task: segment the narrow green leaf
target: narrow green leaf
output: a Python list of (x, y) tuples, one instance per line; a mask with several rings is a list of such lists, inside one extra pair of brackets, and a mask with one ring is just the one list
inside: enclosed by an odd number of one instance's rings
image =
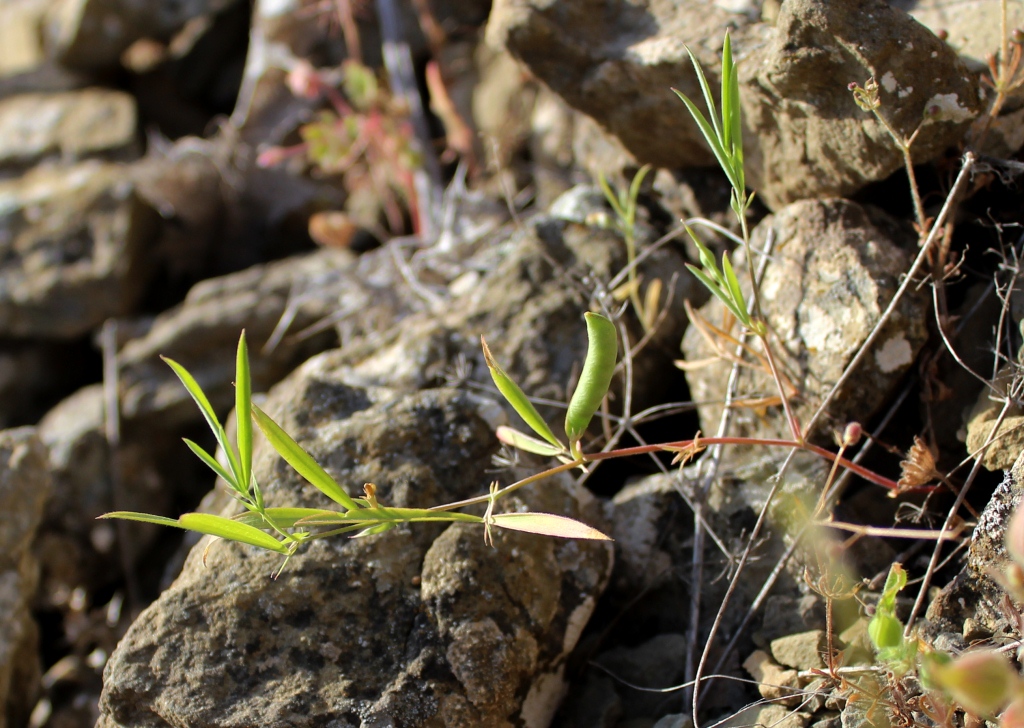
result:
[(702, 271), (691, 264), (686, 264), (691, 273), (714, 295), (728, 308), (739, 321), (749, 320), (749, 316), (745, 316), (744, 310), (738, 309), (732, 299), (731, 293), (725, 288), (715, 282)]
[(713, 253), (699, 238), (688, 225), (686, 229), (689, 236), (698, 248), (699, 252), (700, 261), (704, 270), (709, 277), (714, 280), (719, 287), (725, 287), (726, 282), (719, 268)]
[(640, 191), (643, 181), (651, 169), (651, 164), (644, 164), (637, 172), (634, 176), (630, 184), (627, 198), (628, 202), (626, 206), (628, 213), (627, 223), (630, 227), (634, 226), (637, 208), (637, 203)]
[(198, 383), (186, 369), (175, 361), (166, 357), (161, 357), (172, 369), (178, 377), (203, 414), (218, 443), (225, 452), (229, 462), (231, 471), (238, 483), (245, 485), (237, 455), (234, 449), (228, 442), (225, 431), (218, 419), (207, 397)]
[(613, 540), (599, 531), (579, 521), (562, 516), (544, 513), (505, 513), (491, 516), (491, 524), (506, 529), (542, 535), (565, 538), (599, 540)]
[(324, 469), (265, 413), (257, 405), (251, 404), (251, 410), (257, 425), (274, 448), (300, 475), (330, 498), (347, 509), (357, 509), (358, 505)]
[(603, 174), (598, 174), (598, 180), (599, 184), (607, 200), (618, 218), (623, 219), (626, 213), (620, 201)]
[(227, 518), (210, 514), (194, 513), (183, 514), (179, 519), (181, 527), (189, 530), (243, 543), (284, 554), (288, 554), (289, 550), (286, 545), (274, 537), (255, 527)]
[(484, 357), (494, 382), (499, 391), (520, 416), (535, 433), (556, 447), (564, 448), (545, 421), (540, 415), (521, 389), (495, 361), (485, 340), (481, 336), (481, 341)]
[(556, 457), (569, 452), (563, 447), (557, 447), (507, 426), (502, 425), (497, 428), (496, 433), (498, 440), (505, 444), (523, 451), (547, 457)]
[(738, 194), (742, 197), (745, 192), (745, 179), (743, 145), (742, 128), (742, 110), (740, 104), (738, 70), (734, 64), (731, 71), (730, 91), (731, 105), (732, 110), (731, 117), (728, 121), (732, 129), (731, 144), (731, 149), (727, 149), (732, 160), (734, 173), (739, 184)]
[(186, 514), (177, 519), (141, 513), (120, 511), (105, 514), (99, 517), (105, 519), (116, 518), (173, 527), (216, 536), (240, 542), (281, 553), (288, 554), (288, 547), (273, 537), (259, 529), (238, 521), (209, 514), (192, 513)]
[(749, 327), (750, 319), (746, 304), (746, 300), (730, 260), (728, 254), (723, 254), (722, 262), (723, 266), (723, 273), (736, 308), (741, 314), (738, 318), (744, 325)]
[(372, 535), (376, 535), (387, 531), (394, 527), (397, 523), (387, 522), (385, 523), (381, 523), (367, 528), (351, 537), (354, 539), (361, 538)]
[(249, 357), (244, 329), (239, 338), (236, 356), (236, 379), (235, 384), (236, 406), (236, 429), (239, 459), (243, 486), (247, 491), (250, 486), (251, 476), (253, 439), (251, 412), (251, 379)]
[(735, 189), (738, 182), (735, 176), (731, 159), (726, 153), (715, 131), (692, 101), (677, 90), (673, 89), (679, 98), (684, 102), (694, 120), (697, 124), (720, 166)]
[(172, 527), (183, 528), (177, 519), (135, 512), (120, 511), (103, 514), (97, 518), (102, 519), (117, 519), (143, 522)]
[(719, 141), (723, 140), (723, 135), (717, 119), (717, 111), (710, 86), (700, 64), (690, 50), (687, 47), (687, 52), (694, 67), (711, 120), (715, 137)]
[(571, 454), (576, 455), (573, 443), (578, 443), (607, 393), (614, 373), (618, 351), (616, 327), (612, 321), (603, 315), (591, 312), (584, 313), (587, 326), (588, 340), (588, 349), (579, 381), (568, 405), (565, 422), (565, 431), (570, 443)]
[(239, 489), (236, 484), (233, 475), (226, 470), (215, 458), (192, 440), (184, 438), (184, 442), (194, 454), (198, 457), (212, 470), (222, 479), (232, 487), (240, 492), (244, 492)]
[(731, 84), (733, 80), (733, 64), (730, 34), (726, 31), (723, 47), (721, 75), (722, 135), (722, 141), (725, 152), (731, 157), (735, 141), (734, 132), (733, 117), (736, 112)]

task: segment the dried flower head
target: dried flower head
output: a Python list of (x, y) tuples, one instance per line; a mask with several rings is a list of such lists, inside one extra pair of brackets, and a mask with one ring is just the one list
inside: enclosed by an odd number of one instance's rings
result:
[(901, 490), (922, 487), (941, 477), (936, 468), (935, 457), (930, 449), (920, 437), (915, 436), (913, 445), (908, 452), (906, 458), (900, 463), (901, 475), (898, 484)]

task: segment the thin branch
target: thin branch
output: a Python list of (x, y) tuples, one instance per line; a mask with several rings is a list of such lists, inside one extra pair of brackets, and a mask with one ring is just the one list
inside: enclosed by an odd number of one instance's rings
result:
[(843, 386), (865, 358), (904, 295), (927, 260), (928, 255), (958, 197), (965, 187), (976, 159), (972, 153), (968, 152), (964, 155), (962, 167), (950, 192), (927, 238), (921, 247), (917, 257), (889, 304), (856, 355), (846, 368), (805, 426), (804, 431), (808, 435), (824, 415)]

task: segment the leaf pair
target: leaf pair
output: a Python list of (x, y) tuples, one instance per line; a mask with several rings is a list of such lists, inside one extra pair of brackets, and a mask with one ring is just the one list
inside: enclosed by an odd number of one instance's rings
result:
[(694, 233), (688, 225), (685, 230), (699, 249), (701, 268), (687, 263), (687, 267), (704, 286), (724, 304), (745, 328), (758, 333), (761, 327), (750, 315), (746, 300), (728, 255), (722, 254), (722, 268), (718, 267), (713, 254)]
[(544, 456), (557, 457), (565, 462), (582, 459), (579, 443), (609, 389), (615, 369), (617, 354), (617, 335), (614, 322), (599, 313), (587, 312), (585, 316), (588, 334), (588, 349), (579, 381), (569, 403), (565, 420), (565, 432), (568, 439), (568, 447), (558, 439), (522, 390), (495, 361), (485, 340), (481, 337), (484, 356), (492, 378), (499, 391), (541, 440), (508, 427), (499, 427), (497, 434), (502, 442), (525, 451)]

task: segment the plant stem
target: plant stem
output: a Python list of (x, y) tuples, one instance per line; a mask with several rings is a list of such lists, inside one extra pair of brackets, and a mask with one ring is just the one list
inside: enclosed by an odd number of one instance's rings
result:
[[(584, 454), (581, 462), (590, 462), (662, 451), (672, 451), (683, 450), (696, 446), (727, 445), (782, 447), (803, 450), (817, 455), (830, 462), (838, 462), (840, 466), (871, 482), (893, 491), (902, 490), (896, 482), (865, 467), (835, 454), (824, 448), (805, 441), (801, 442), (794, 440), (767, 438), (729, 437), (701, 437), (695, 439), (625, 448), (600, 453)], [(543, 476), (569, 468), (573, 463), (542, 473)], [(481, 499), (472, 499), (476, 502), (486, 501), (486, 496)]]
[(885, 117), (876, 108), (871, 111), (889, 134), (900, 150), (903, 157), (905, 169), (908, 177), (918, 229), (919, 238), (923, 239), (927, 234), (925, 215), (916, 180), (910, 148), (920, 129), (916, 130), (909, 138), (905, 138), (898, 134)]
[(472, 505), (488, 503), (529, 484), (583, 465), (587, 459), (604, 459), (585, 456), (527, 477), (501, 489), (493, 494), (489, 494), (429, 508), (432, 511), (448, 511)]

